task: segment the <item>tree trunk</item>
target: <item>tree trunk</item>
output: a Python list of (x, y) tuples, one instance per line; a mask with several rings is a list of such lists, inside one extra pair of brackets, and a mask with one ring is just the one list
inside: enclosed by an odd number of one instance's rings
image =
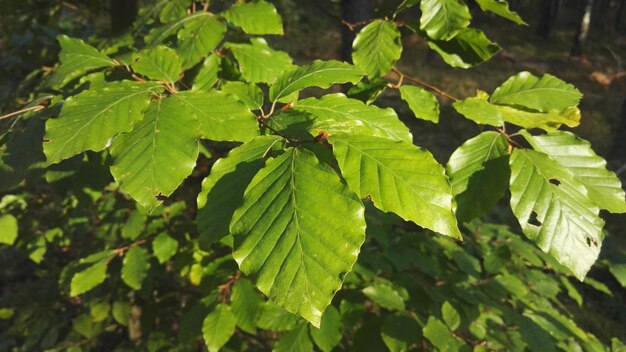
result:
[(556, 20), (559, 11), (560, 5), (560, 0), (542, 0), (541, 5), (540, 18), (538, 26), (536, 32), (537, 35), (545, 39), (549, 38), (552, 28), (553, 24)]
[(583, 52), (583, 48), (589, 32), (592, 11), (594, 0), (586, 0), (586, 4), (584, 10), (579, 26), (574, 39), (570, 54), (571, 57), (578, 57), (582, 56)]
[(614, 27), (616, 32), (619, 32), (621, 25), (622, 19), (622, 15), (625, 6), (626, 0), (619, 0), (619, 4), (617, 9), (616, 12), (614, 22)]
[(138, 11), (137, 0), (111, 0), (110, 14), (110, 18), (111, 30), (113, 34), (120, 34), (124, 32), (131, 27), (136, 17)]
[(347, 25), (342, 28), (342, 36), (341, 57), (343, 61), (352, 62), (351, 54), (352, 48), (352, 44), (355, 38), (356, 33), (364, 26), (363, 22), (371, 19), (373, 12), (372, 4), (370, 0), (342, 0), (341, 4), (342, 10), (343, 20), (350, 24), (356, 24), (352, 31)]
[(626, 161), (626, 99), (624, 99), (621, 112), (620, 121), (616, 129), (616, 133), (614, 139), (614, 143), (611, 151), (609, 155), (610, 159), (614, 160), (618, 160), (623, 162)]

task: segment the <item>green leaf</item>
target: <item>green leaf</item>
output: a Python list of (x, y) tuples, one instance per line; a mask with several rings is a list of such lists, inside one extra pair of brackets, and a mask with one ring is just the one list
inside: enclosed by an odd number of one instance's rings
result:
[(131, 311), (132, 307), (130, 303), (125, 301), (114, 301), (112, 308), (112, 315), (116, 322), (123, 326), (127, 326), (131, 315)]
[(579, 280), (583, 279), (599, 255), (601, 243), (603, 239), (602, 229), (604, 222), (598, 217), (599, 209), (589, 200), (585, 187), (577, 181), (570, 171), (556, 163), (548, 156), (537, 151), (515, 149), (510, 160), (511, 170), (510, 188), (511, 192), (511, 207), (520, 224), (525, 235), (536, 243), (545, 252), (550, 254), (560, 263), (572, 271)]
[(394, 212), (406, 220), (410, 220), (421, 226), (450, 237), (461, 238), (452, 209), (452, 197), (450, 185), (443, 168), (428, 151), (419, 148), (410, 143), (401, 141), (392, 141), (375, 137), (343, 135), (345, 136), (331, 136), (329, 139), (343, 175), (351, 189), (361, 197), (371, 199), (376, 207), (386, 212)]
[(443, 320), (448, 327), (451, 331), (455, 331), (459, 327), (461, 323), (461, 318), (457, 310), (447, 301), (443, 303), (441, 308), (441, 312)]
[(309, 328), (311, 337), (320, 350), (327, 352), (332, 351), (334, 347), (338, 345), (342, 338), (342, 325), (341, 316), (338, 310), (330, 304), (324, 312), (322, 316), (320, 327), (319, 329), (311, 326)]
[(606, 169), (606, 161), (592, 150), (590, 143), (569, 132), (557, 131), (543, 135), (533, 136), (522, 130), (522, 134), (535, 150), (545, 153), (558, 163), (569, 170), (579, 182), (583, 184), (587, 190), (590, 200), (601, 209), (605, 209), (613, 213), (626, 213), (626, 196), (619, 178), (612, 172)]
[(338, 133), (370, 135), (395, 140), (412, 141), (412, 136), (408, 129), (398, 118), (394, 110), (390, 108), (382, 109), (376, 106), (364, 104), (357, 100), (348, 98), (341, 94), (327, 94), (318, 99), (310, 98), (295, 102), (292, 107), (299, 111), (304, 111), (316, 116), (311, 127), (313, 134), (323, 131), (332, 134)]
[(270, 301), (266, 301), (262, 309), (257, 325), (260, 328), (270, 330), (282, 331), (291, 329), (299, 320), (298, 316), (288, 312), (278, 305)]
[(272, 101), (277, 101), (282, 98), (297, 92), (307, 87), (314, 86), (322, 88), (326, 88), (335, 83), (357, 83), (362, 79), (363, 73), (350, 64), (345, 63), (332, 60), (326, 61), (316, 60), (311, 65), (298, 68), (287, 72), (279, 77), (274, 85), (270, 87), (269, 98)]
[(563, 111), (563, 110), (577, 106), (583, 95), (574, 86), (563, 81), (549, 74), (545, 74), (540, 78), (535, 76), (528, 72), (520, 72), (507, 80), (495, 90), (491, 96), (490, 101), (495, 104), (520, 106), (542, 112), (549, 112), (553, 110)]
[(95, 48), (87, 44), (83, 41), (79, 39), (71, 38), (65, 35), (61, 35), (56, 38), (62, 47), (59, 56), (61, 64), (54, 74), (50, 84), (53, 86), (62, 86), (92, 70), (104, 67), (111, 67), (115, 66), (115, 62), (105, 54), (101, 53)]
[(137, 210), (133, 210), (130, 214), (121, 230), (121, 234), (122, 238), (128, 239), (132, 241), (136, 240), (143, 232), (146, 226), (147, 216), (143, 213)]
[(140, 74), (155, 80), (162, 81), (173, 84), (174, 82), (178, 81), (178, 78), (182, 71), (180, 60), (178, 56), (174, 50), (164, 46), (157, 46), (149, 50), (143, 51), (133, 56), (133, 61), (131, 66), (134, 71)]
[(388, 82), (382, 79), (378, 79), (371, 81), (361, 81), (356, 85), (350, 88), (346, 94), (350, 98), (359, 100), (363, 102), (368, 105), (374, 102), (382, 93), (387, 86)]
[(489, 11), (494, 13), (519, 25), (528, 25), (523, 20), (516, 12), (509, 10), (509, 6), (506, 0), (477, 0), (476, 1), (483, 11)]
[(579, 307), (582, 307), (583, 302), (583, 298), (577, 288), (571, 283), (569, 278), (565, 276), (561, 276), (560, 278), (562, 283), (566, 290), (569, 297), (573, 299), (577, 303)]
[(221, 59), (219, 55), (215, 54), (211, 54), (206, 57), (204, 61), (193, 81), (192, 91), (210, 91), (219, 79), (218, 75), (220, 71)]
[(490, 125), (500, 127), (505, 123), (498, 107), (486, 101), (489, 97), (484, 91), (478, 91), (477, 96), (468, 98), (454, 102), (453, 105), (457, 112), (461, 114), (465, 117), (479, 124)]
[(411, 345), (418, 344), (421, 339), (421, 327), (415, 320), (407, 316), (401, 315), (389, 315), (384, 321), (381, 331), (381, 336), (386, 346), (392, 352), (399, 352), (408, 350)]
[(159, 20), (163, 23), (167, 23), (178, 19), (185, 16), (187, 14), (187, 10), (191, 5), (191, 0), (172, 0), (166, 2), (159, 14)]
[(198, 117), (200, 125), (201, 137), (207, 139), (217, 141), (240, 141), (245, 142), (259, 135), (258, 123), (255, 118), (246, 105), (238, 100), (233, 96), (217, 91), (206, 92), (198, 91), (194, 92), (190, 91), (184, 91), (172, 97), (179, 100), (193, 113)]
[(445, 351), (449, 351), (453, 342), (455, 338), (445, 324), (433, 316), (430, 316), (426, 324), (423, 329), (423, 334), (438, 350)]
[(178, 241), (177, 241), (166, 233), (161, 233), (156, 237), (152, 243), (153, 251), (159, 262), (162, 264), (169, 260), (176, 253), (178, 249)]
[(283, 24), (281, 18), (273, 4), (261, 0), (247, 3), (238, 3), (234, 5), (222, 14), (228, 21), (241, 28), (246, 34), (255, 34), (259, 35), (272, 34), (283, 35)]
[(245, 80), (252, 83), (274, 83), (279, 76), (286, 72), (296, 67), (292, 63), (292, 59), (286, 52), (274, 50), (268, 46), (267, 42), (261, 38), (250, 39), (252, 44), (242, 44), (228, 43), (224, 46), (230, 50), (237, 61), (242, 75)]
[(233, 334), (235, 329), (236, 319), (232, 312), (230, 307), (224, 304), (218, 304), (213, 312), (206, 316), (203, 323), (202, 330), (204, 340), (207, 347), (210, 352), (216, 352), (222, 348), (226, 344)]
[(399, 89), (402, 99), (407, 102), (410, 108), (417, 118), (423, 119), (437, 123), (439, 120), (439, 103), (436, 97), (428, 91), (416, 86), (403, 85)]
[(147, 48), (153, 47), (164, 42), (172, 37), (184, 26), (188, 23), (193, 22), (197, 19), (203, 17), (213, 17), (214, 15), (209, 12), (201, 11), (197, 11), (197, 12), (178, 19), (178, 20), (168, 23), (165, 25), (153, 28), (145, 37), (144, 39)]
[(562, 111), (553, 110), (547, 113), (527, 111), (508, 106), (496, 105), (499, 111), (505, 121), (522, 127), (527, 129), (536, 128), (540, 128), (546, 131), (552, 131), (559, 128), (563, 124), (569, 127), (575, 127), (579, 125), (581, 117), (581, 114), (579, 109), (575, 107), (568, 108)]
[(312, 352), (314, 347), (308, 332), (309, 330), (306, 323), (299, 322), (294, 328), (283, 335), (281, 337), (275, 344), (273, 347), (273, 352)]
[(260, 294), (249, 280), (245, 279), (238, 280), (233, 287), (231, 297), (230, 296), (232, 311), (235, 316), (237, 326), (247, 333), (256, 334), (256, 325), (263, 307), (263, 300)]
[(233, 255), (243, 273), (254, 276), (258, 288), (288, 311), (298, 314), (316, 326), (320, 324), (322, 313), (342, 284), (343, 279), (356, 261), (360, 247), (364, 240), (364, 209), (361, 203), (330, 167), (319, 162), (313, 153), (305, 149), (290, 148), (284, 154), (267, 162), (266, 166), (258, 172), (246, 190), (243, 205), (235, 211), (231, 225), (231, 233), (236, 237)]
[(225, 23), (212, 16), (202, 16), (186, 22), (181, 30), (177, 34), (178, 44), (177, 51), (181, 59), (183, 69), (191, 67), (200, 61), (203, 57), (208, 56), (213, 49), (215, 49), (222, 40), (226, 31), (226, 27)]
[(405, 306), (404, 299), (397, 289), (391, 285), (387, 283), (383, 282), (375, 282), (374, 284), (369, 286), (365, 287), (362, 291), (366, 296), (382, 307), (390, 310), (405, 311)]
[(389, 21), (379, 20), (375, 20), (367, 25), (357, 34), (353, 44), (352, 58), (356, 67), (366, 73), (371, 78), (377, 78), (387, 73), (401, 56), (402, 50), (401, 35), (395, 24)]
[(210, 175), (202, 182), (202, 191), (198, 197), (198, 209), (197, 220), (201, 243), (209, 244), (217, 241), (229, 234), (229, 225), (234, 211), (242, 204), (245, 189), (256, 174), (265, 164), (265, 156), (269, 156), (274, 146), (280, 147), (280, 136), (260, 136), (240, 146), (231, 150), (226, 158), (220, 159), (214, 163)]
[(73, 330), (86, 338), (90, 339), (98, 335), (98, 330), (90, 316), (87, 314), (79, 314), (73, 321)]
[(119, 133), (130, 131), (137, 122), (142, 118), (144, 109), (148, 106), (152, 92), (156, 90), (156, 85), (149, 83), (140, 83), (128, 81), (119, 81), (107, 85), (103, 88), (95, 90), (88, 90), (65, 100), (59, 118), (47, 119), (44, 149), (49, 164), (54, 164), (87, 150), (101, 151), (106, 148), (112, 138)]
[(122, 280), (131, 288), (138, 291), (141, 287), (150, 267), (149, 256), (147, 250), (138, 246), (134, 246), (127, 251), (124, 258), (121, 273)]
[(257, 85), (253, 83), (235, 82), (229, 81), (224, 84), (220, 89), (224, 92), (230, 94), (236, 97), (241, 101), (251, 110), (258, 110), (262, 107), (263, 103), (263, 93)]
[[(0, 148), (0, 191), (5, 191), (17, 186), (23, 181), (26, 174), (32, 168), (39, 162), (45, 160), (45, 156), (43, 152), (43, 140), (45, 128), (45, 122), (41, 115), (37, 114), (27, 121), (25, 127), (18, 133), (11, 133)], [(54, 108), (44, 110), (44, 112), (51, 112), (57, 110)]]
[(615, 263), (611, 263), (609, 266), (609, 270), (622, 287), (626, 287), (626, 264), (621, 263), (619, 264)]
[(467, 221), (480, 216), (491, 210), (504, 195), (508, 187), (510, 173), (508, 151), (508, 142), (500, 133), (493, 131), (487, 131), (467, 141), (452, 154), (446, 168), (457, 203), (457, 217), (462, 221)]
[(437, 40), (447, 40), (453, 37), (462, 29), (468, 26), (471, 18), (469, 10), (465, 4), (458, 0), (421, 0), (420, 7), (422, 14), (420, 20), (420, 28), (425, 31), (430, 38)]
[(106, 277), (106, 274), (108, 262), (106, 260), (102, 260), (77, 273), (72, 277), (70, 287), (70, 296), (75, 297), (88, 291), (103, 283)]
[(487, 61), (501, 50), (497, 44), (489, 40), (482, 31), (469, 28), (464, 28), (450, 40), (432, 40), (428, 41), (429, 47), (439, 53), (443, 60), (452, 67), (465, 68), (469, 68)]
[(9, 214), (0, 217), (0, 244), (4, 244), (11, 245), (14, 243), (17, 238), (18, 234), (18, 224), (17, 219), (13, 216)]
[(142, 206), (153, 209), (161, 203), (157, 196), (169, 196), (193, 170), (199, 152), (197, 141), (200, 136), (198, 129), (198, 122), (193, 111), (176, 99), (170, 97), (158, 100), (150, 106), (143, 119), (132, 132), (124, 134), (115, 139), (111, 148), (114, 163), (111, 167), (111, 173), (119, 184), (121, 189), (131, 195)]

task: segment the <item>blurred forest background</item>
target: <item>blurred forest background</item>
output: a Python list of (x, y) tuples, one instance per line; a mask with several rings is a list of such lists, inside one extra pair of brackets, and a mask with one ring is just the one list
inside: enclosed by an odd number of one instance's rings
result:
[[(626, 173), (626, 0), (509, 0), (512, 9), (520, 14), (529, 26), (517, 26), (483, 12), (471, 1), (474, 26), (481, 29), (504, 49), (489, 62), (468, 70), (454, 69), (447, 65), (415, 34), (405, 37), (404, 52), (399, 65), (402, 71), (435, 85), (454, 96), (462, 98), (475, 95), (477, 89), (491, 91), (511, 75), (523, 70), (538, 74), (549, 73), (573, 84), (583, 92), (581, 125), (576, 130), (580, 136), (590, 141), (597, 153), (609, 160), (609, 168), (617, 172), (624, 182)], [(64, 1), (42, 0), (0, 0), (0, 115), (16, 110), (31, 100), (32, 87), (56, 64), (59, 50), (56, 36), (62, 34), (82, 38), (114, 38), (132, 30), (133, 19), (144, 14), (136, 10), (152, 2), (141, 0), (86, 0)], [(345, 45), (350, 42), (350, 33), (340, 19), (353, 23), (370, 18), (376, 12), (389, 13), (401, 0), (275, 0), (276, 5), (285, 22), (285, 36), (270, 38), (272, 46), (290, 53), (299, 64), (318, 59), (345, 59)], [(462, 142), (479, 132), (469, 120), (458, 118), (449, 101), (441, 100), (442, 113), (439, 125), (416, 119), (394, 91), (389, 90), (378, 100), (381, 105), (393, 106), (413, 132), (415, 143), (430, 150), (440, 162), (445, 164), (449, 156)], [(626, 222), (623, 217), (606, 215), (607, 228), (615, 242), (606, 242), (605, 247), (614, 246), (626, 249)], [(623, 303), (626, 299), (626, 291), (610, 276), (592, 272), (592, 276), (606, 283)], [(416, 7), (404, 14), (399, 20), (410, 22), (419, 18)], [(613, 334), (626, 338), (619, 326), (614, 326)], [(602, 306), (603, 294), (598, 293), (597, 306)], [(210, 1), (219, 7), (220, 0)]]

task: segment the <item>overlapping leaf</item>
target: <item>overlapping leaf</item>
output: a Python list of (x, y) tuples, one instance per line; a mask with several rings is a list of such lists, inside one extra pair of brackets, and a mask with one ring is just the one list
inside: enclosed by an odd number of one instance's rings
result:
[(393, 141), (372, 136), (338, 135), (329, 138), (342, 173), (351, 189), (361, 197), (371, 199), (376, 207), (387, 212), (394, 212), (406, 220), (410, 220), (421, 226), (442, 234), (457, 238), (461, 237), (452, 209), (452, 197), (450, 185), (442, 167), (429, 152), (404, 141)]
[(587, 190), (589, 198), (599, 207), (614, 213), (626, 213), (625, 193), (620, 180), (614, 173), (606, 169), (606, 161), (595, 153), (588, 142), (569, 132), (557, 131), (543, 135), (533, 136), (523, 130), (523, 135), (535, 150), (545, 153), (558, 163), (569, 170), (579, 182), (583, 184)]
[(576, 180), (572, 173), (545, 154), (530, 150), (515, 149), (510, 159), (511, 171), (510, 189), (511, 193), (511, 207), (520, 224), (525, 235), (535, 242), (544, 251), (548, 253), (573, 272), (578, 279), (582, 280), (599, 255), (601, 243), (603, 239), (602, 228), (604, 223), (598, 216), (599, 208), (592, 203), (584, 186)]
[(236, 148), (232, 149), (226, 158), (222, 158), (215, 162), (208, 177), (202, 182), (202, 191), (198, 197), (198, 211), (197, 220), (201, 241), (205, 244), (214, 242), (229, 234), (229, 225), (234, 211), (242, 204), (244, 192), (246, 188), (258, 171), (262, 168), (265, 163), (264, 157), (271, 157), (271, 150), (274, 145), (279, 146), (280, 136), (260, 136)]
[(501, 127), (504, 123), (502, 115), (498, 107), (492, 104), (487, 101), (489, 97), (485, 92), (479, 91), (476, 97), (471, 97), (460, 100), (453, 103), (453, 107), (461, 114), (465, 117), (479, 124), (484, 124)]
[(507, 1), (503, 0), (476, 0), (476, 1), (483, 11), (489, 11), (520, 25), (527, 25), (519, 15), (515, 12), (510, 10)]
[(185, 23), (182, 29), (177, 32), (178, 44), (177, 51), (181, 59), (183, 68), (188, 68), (198, 63), (201, 59), (209, 54), (222, 40), (226, 31), (226, 24), (212, 16), (201, 16)]
[(144, 248), (135, 246), (130, 248), (126, 253), (124, 259), (121, 274), (122, 280), (130, 287), (135, 290), (139, 290), (140, 289), (150, 267), (149, 256), (147, 252)]
[(217, 91), (204, 92), (202, 91), (187, 91), (174, 95), (173, 97), (189, 108), (191, 112), (198, 117), (203, 138), (218, 141), (247, 141), (259, 135), (258, 124), (254, 116), (247, 107), (233, 96)]
[(375, 20), (364, 27), (357, 35), (353, 44), (352, 58), (356, 67), (367, 73), (370, 78), (374, 78), (379, 77), (387, 73), (401, 56), (402, 50), (401, 35), (395, 24), (389, 21), (379, 20)]
[(282, 20), (274, 5), (263, 0), (244, 3), (238, 3), (234, 5), (222, 14), (228, 21), (239, 27), (245, 32), (249, 34), (255, 34), (259, 35), (270, 34), (283, 34), (283, 27)]
[(457, 203), (457, 217), (461, 220), (470, 220), (486, 213), (503, 197), (507, 189), (509, 180), (508, 143), (504, 137), (495, 131), (481, 133), (481, 134), (467, 141), (453, 153), (446, 167)]
[(160, 202), (156, 196), (169, 196), (192, 171), (198, 156), (198, 146), (197, 141), (200, 136), (198, 121), (194, 112), (179, 100), (170, 97), (156, 101), (148, 110), (143, 120), (135, 127), (133, 131), (122, 135), (114, 140), (111, 151), (114, 161), (110, 171), (120, 185), (121, 189), (128, 193), (140, 204), (151, 209), (157, 206)]
[(241, 101), (251, 110), (258, 110), (262, 107), (264, 98), (263, 93), (257, 85), (253, 83), (247, 83), (235, 81), (228, 81), (221, 87), (221, 91), (232, 95), (236, 97)]
[(409, 107), (416, 117), (422, 119), (437, 123), (439, 120), (439, 102), (433, 94), (417, 86), (404, 85), (399, 88), (402, 99), (408, 103)]
[(212, 89), (212, 88), (219, 79), (218, 75), (220, 71), (221, 57), (215, 54), (211, 54), (205, 58), (202, 65), (197, 74), (194, 78), (193, 83), (192, 90), (195, 91), (199, 90), (204, 91), (208, 91)]
[(192, 22), (202, 17), (210, 17), (214, 16), (211, 13), (203, 11), (198, 11), (194, 13), (178, 19), (178, 20), (170, 22), (164, 25), (153, 28), (145, 37), (144, 40), (148, 48), (153, 47), (159, 44), (163, 43), (167, 41), (171, 38), (184, 26), (188, 23)]
[(420, 28), (425, 31), (430, 38), (437, 40), (447, 40), (453, 37), (462, 29), (468, 26), (471, 18), (469, 10), (465, 4), (458, 0), (421, 0), (420, 5), (422, 13), (420, 20)]
[(246, 81), (256, 83), (261, 82), (270, 83), (274, 83), (278, 77), (285, 72), (295, 67), (292, 63), (292, 59), (286, 52), (274, 50), (268, 46), (266, 42), (262, 39), (253, 39), (250, 44), (244, 44), (226, 43), (226, 48), (230, 49), (238, 63), (242, 75)]
[(235, 330), (236, 325), (236, 320), (230, 307), (224, 304), (218, 304), (212, 312), (204, 319), (202, 327), (202, 333), (206, 346), (210, 352), (217, 352), (225, 345), (232, 336)]
[(174, 50), (164, 46), (158, 46), (135, 55), (131, 66), (134, 71), (151, 79), (163, 81), (170, 83), (176, 82), (182, 71), (180, 60), (178, 56)]
[(170, 0), (172, 1), (167, 1), (159, 13), (159, 19), (162, 23), (166, 23), (171, 22), (183, 17), (187, 14), (187, 10), (191, 5), (191, 0)]
[(383, 109), (372, 105), (366, 105), (360, 101), (348, 98), (341, 94), (328, 94), (318, 99), (314, 98), (303, 99), (293, 104), (294, 109), (307, 112), (317, 117), (310, 127), (314, 135), (321, 131), (332, 134), (337, 133), (350, 133), (376, 136), (394, 140), (412, 141), (412, 136), (408, 129), (398, 118), (394, 110), (390, 108)]
[(319, 327), (322, 313), (342, 284), (343, 278), (356, 261), (364, 236), (365, 223), (363, 205), (341, 180), (332, 168), (319, 162), (313, 153), (305, 149), (291, 148), (275, 159), (268, 161), (266, 165), (254, 178), (246, 190), (243, 204), (233, 215), (231, 230), (235, 238), (234, 257), (243, 272), (254, 277), (259, 289), (287, 310), (298, 314)]
[(72, 80), (77, 78), (91, 70), (106, 67), (110, 67), (115, 66), (115, 62), (105, 54), (101, 53), (96, 49), (79, 39), (69, 37), (65, 35), (61, 35), (57, 38), (61, 46), (61, 51), (59, 55), (61, 64), (55, 73), (50, 83), (52, 86), (63, 85)]
[(352, 65), (332, 60), (326, 61), (316, 60), (310, 65), (302, 67), (289, 71), (278, 78), (275, 84), (270, 87), (269, 97), (271, 101), (277, 101), (284, 97), (289, 96), (307, 87), (314, 86), (322, 88), (326, 88), (335, 83), (356, 83), (361, 80), (363, 73)]
[(540, 128), (546, 131), (551, 131), (557, 129), (563, 124), (569, 127), (575, 127), (579, 125), (581, 117), (580, 110), (576, 107), (568, 108), (562, 111), (553, 110), (545, 113), (539, 112), (528, 111), (508, 106), (500, 105), (496, 105), (497, 108), (505, 121), (528, 129), (533, 128)]
[(131, 130), (134, 124), (142, 118), (143, 111), (148, 105), (152, 92), (156, 90), (156, 85), (149, 83), (140, 83), (128, 81), (120, 81), (106, 85), (100, 89), (87, 91), (66, 99), (58, 118), (47, 120), (45, 137), (48, 141), (44, 143), (44, 149), (48, 162), (53, 164), (87, 150), (99, 151), (104, 149), (113, 137), (119, 133)]
[(428, 41), (429, 47), (439, 53), (445, 62), (453, 67), (464, 68), (469, 68), (477, 65), (489, 60), (502, 49), (495, 43), (490, 41), (483, 32), (475, 29), (465, 28), (452, 38), (448, 40), (432, 40)]

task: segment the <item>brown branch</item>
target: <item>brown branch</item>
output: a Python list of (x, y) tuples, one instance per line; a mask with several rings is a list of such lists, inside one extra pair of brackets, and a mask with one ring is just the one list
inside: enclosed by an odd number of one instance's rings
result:
[(458, 99), (448, 93), (437, 87), (421, 80), (417, 78), (409, 76), (401, 72), (398, 68), (394, 66), (391, 70), (399, 76), (401, 80), (405, 79), (412, 82), (427, 88), (440, 95), (441, 96), (446, 98), (454, 102), (458, 101)]
[(17, 115), (30, 111), (39, 111), (45, 108), (45, 106), (41, 105), (36, 105), (29, 107), (25, 108), (0, 116), (0, 120), (1, 120)]

